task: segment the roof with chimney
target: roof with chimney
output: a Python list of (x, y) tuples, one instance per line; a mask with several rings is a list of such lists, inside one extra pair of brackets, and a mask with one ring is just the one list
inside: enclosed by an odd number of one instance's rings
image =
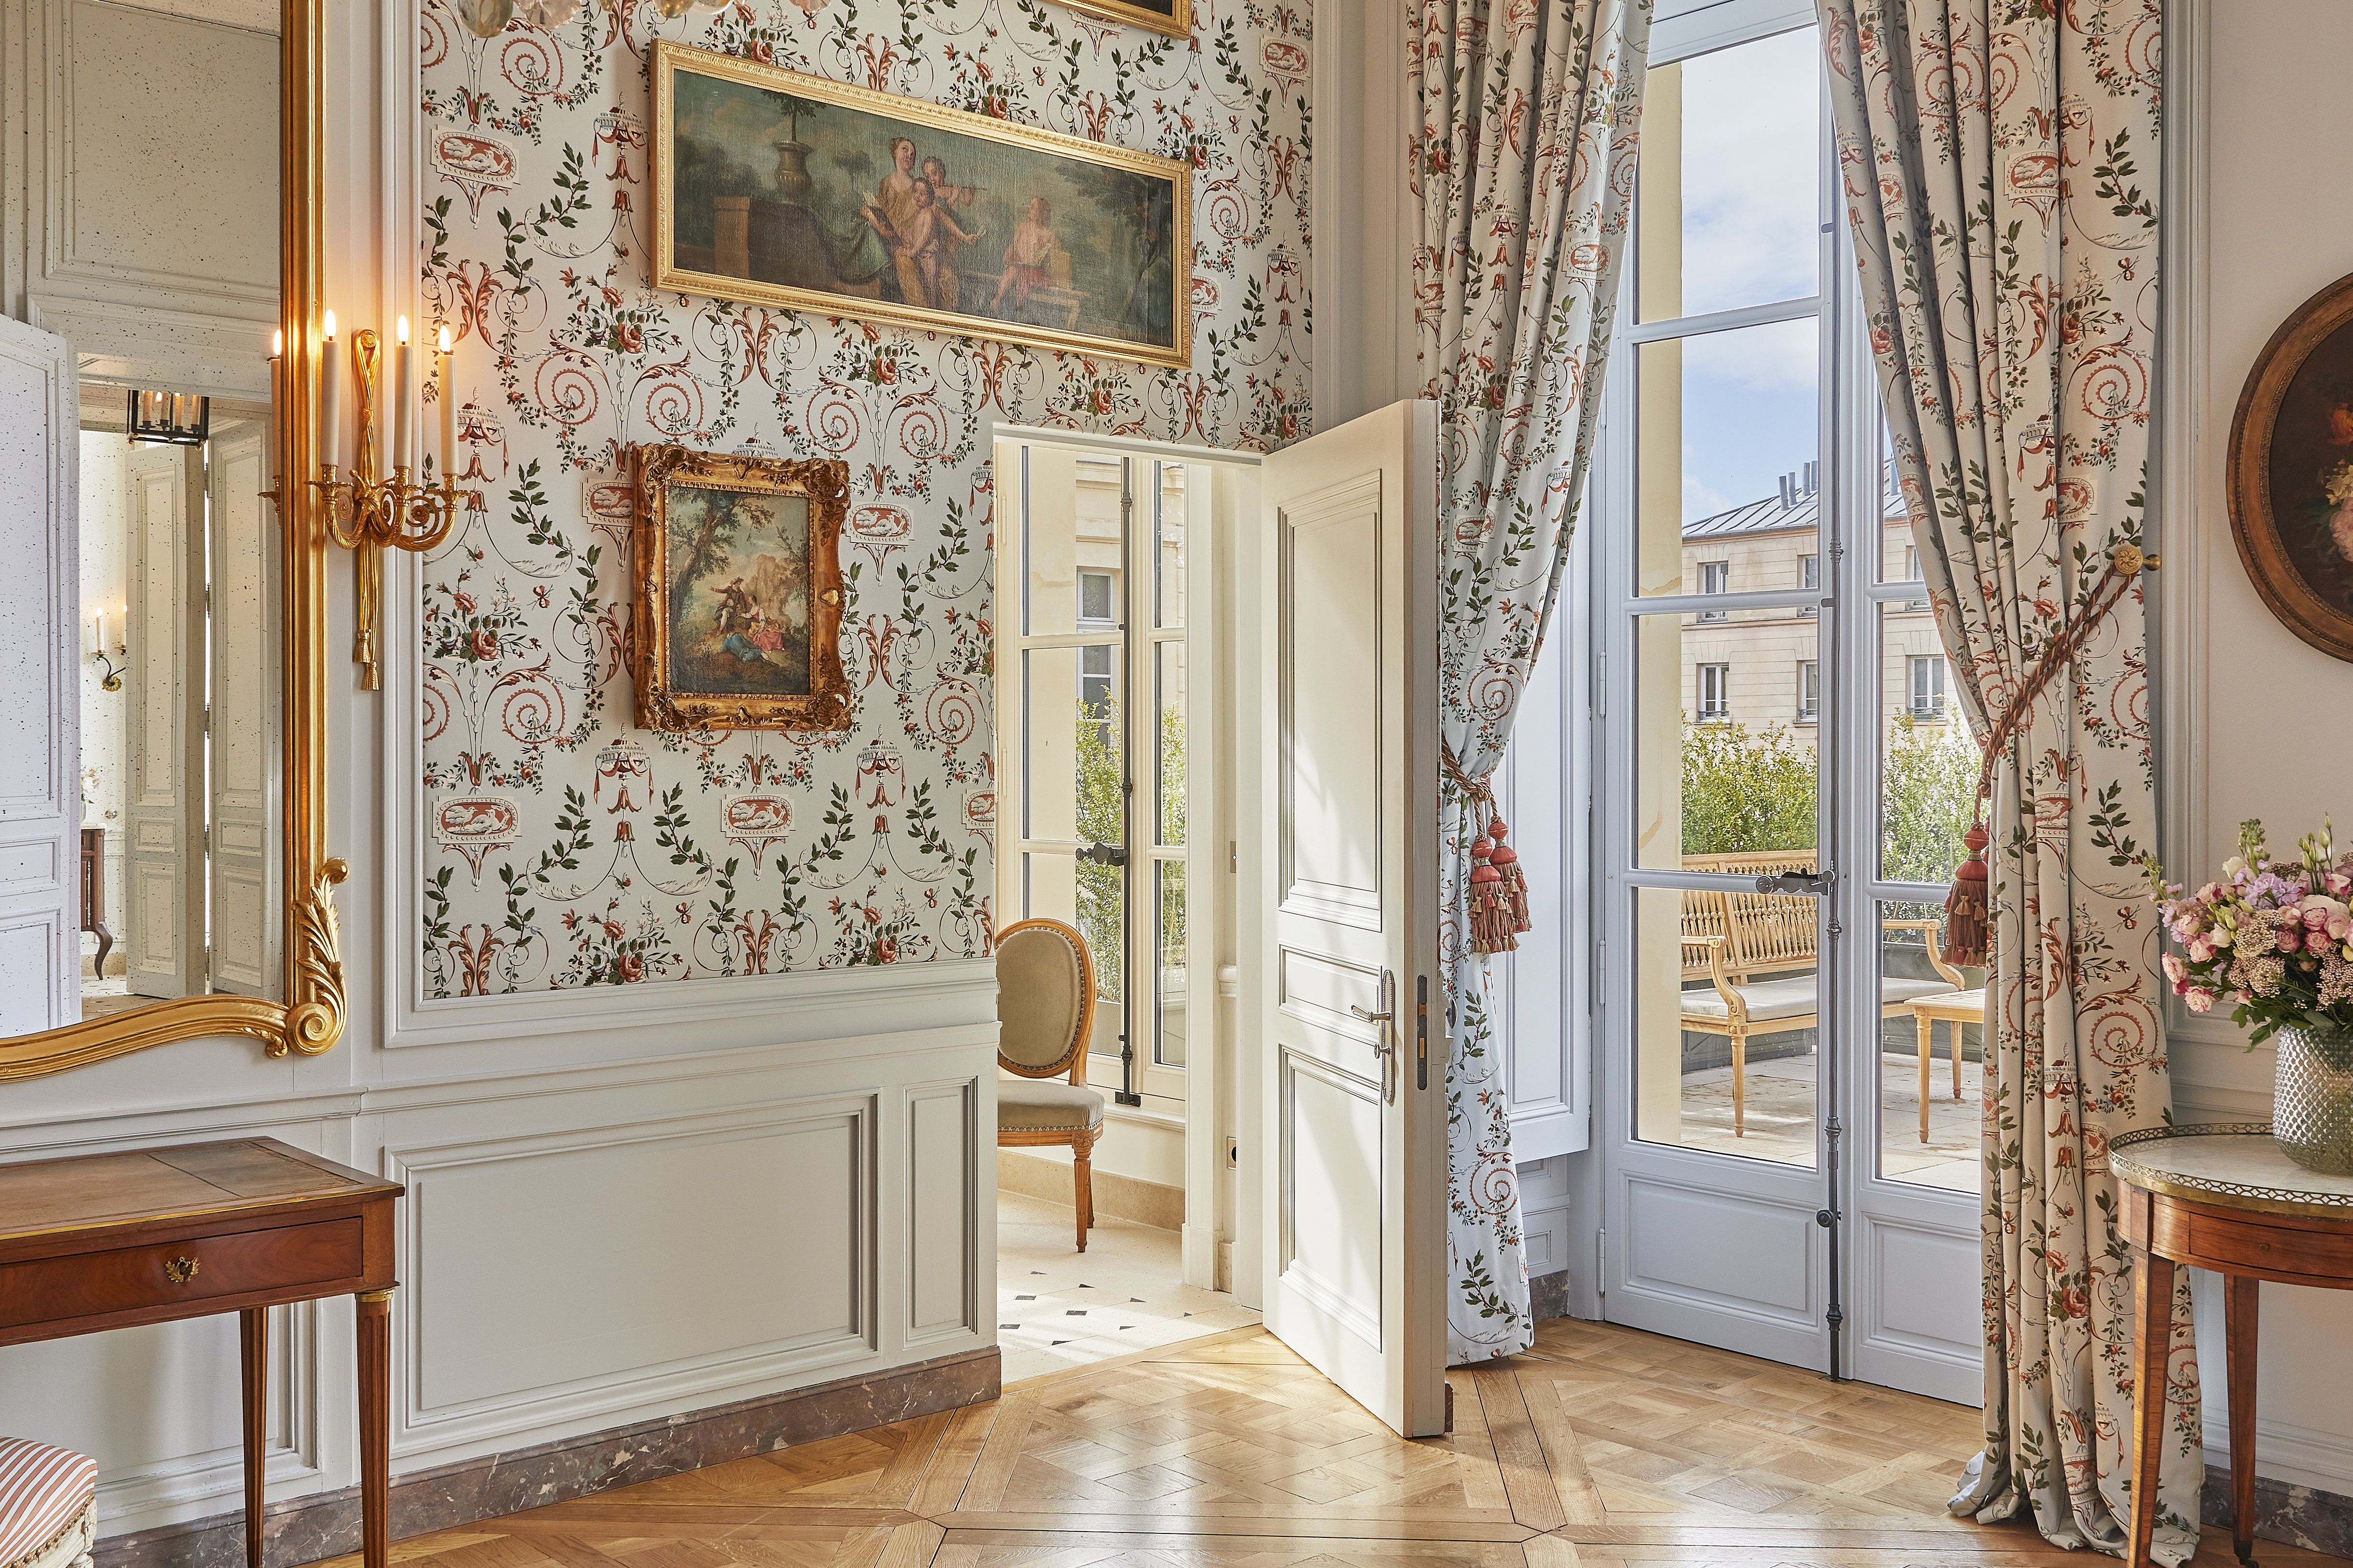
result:
[[(1778, 494), (1686, 523), (1682, 531), (1685, 540), (1817, 529), (1820, 524), (1819, 462), (1810, 460), (1799, 470), (1782, 475)], [(1907, 515), (1900, 494), (1891, 483), (1885, 496), (1884, 521), (1903, 521)]]

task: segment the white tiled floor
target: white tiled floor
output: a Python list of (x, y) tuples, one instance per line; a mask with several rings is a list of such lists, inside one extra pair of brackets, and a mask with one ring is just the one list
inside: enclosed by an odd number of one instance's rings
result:
[(1085, 1254), (1077, 1253), (1071, 1209), (1000, 1189), (997, 1214), (998, 1264), (997, 1336), (1006, 1383), (1261, 1321), (1260, 1312), (1236, 1305), (1232, 1295), (1179, 1284), (1178, 1233), (1099, 1215)]

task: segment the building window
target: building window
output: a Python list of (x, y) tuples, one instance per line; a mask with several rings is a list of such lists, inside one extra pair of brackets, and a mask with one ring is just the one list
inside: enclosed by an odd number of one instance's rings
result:
[[(1916, 546), (1907, 546), (1905, 550), (1904, 580), (1907, 582), (1918, 582), (1922, 580), (1919, 560), (1919, 553)], [(1906, 609), (1915, 611), (1925, 610), (1929, 607), (1928, 600), (1923, 598), (1906, 601)]]
[(1908, 658), (1910, 688), (1910, 713), (1915, 720), (1942, 721), (1945, 702), (1945, 659), (1940, 656), (1915, 656)]
[(1696, 666), (1697, 679), (1698, 718), (1702, 723), (1729, 720), (1728, 679), (1730, 666), (1726, 663), (1703, 663)]
[(1111, 624), (1115, 621), (1113, 579), (1110, 573), (1082, 571), (1079, 574), (1079, 619), (1085, 623)]
[[(1799, 588), (1808, 592), (1819, 592), (1820, 584), (1819, 554), (1806, 553), (1799, 556)], [(1820, 611), (1817, 605), (1804, 605), (1799, 607), (1798, 613), (1801, 616), (1817, 616)]]
[(1798, 698), (1797, 721), (1807, 723), (1818, 722), (1819, 717), (1819, 660), (1807, 660), (1799, 662), (1797, 678)]
[(1097, 721), (1099, 737), (1106, 750), (1113, 743), (1113, 710), (1115, 699), (1113, 646), (1097, 643), (1081, 647), (1080, 679), (1080, 697), (1086, 717)]
[[(1700, 593), (1704, 595), (1721, 595), (1729, 592), (1729, 563), (1718, 561), (1700, 563)], [(1726, 619), (1725, 611), (1701, 611), (1697, 618), (1704, 622), (1717, 622)]]

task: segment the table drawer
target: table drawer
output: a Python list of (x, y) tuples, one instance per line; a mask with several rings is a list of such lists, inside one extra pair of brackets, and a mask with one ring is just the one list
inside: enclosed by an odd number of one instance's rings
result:
[(2261, 1215), (2250, 1214), (2228, 1221), (2193, 1213), (2189, 1221), (2190, 1249), (2197, 1261), (2210, 1267), (2226, 1265), (2256, 1272), (2340, 1277), (2353, 1275), (2353, 1231), (2337, 1226), (2297, 1226), (2292, 1223), (2266, 1224)]
[(363, 1221), (350, 1218), (0, 1265), (0, 1328), (180, 1304), (185, 1302), (351, 1279), (364, 1271)]

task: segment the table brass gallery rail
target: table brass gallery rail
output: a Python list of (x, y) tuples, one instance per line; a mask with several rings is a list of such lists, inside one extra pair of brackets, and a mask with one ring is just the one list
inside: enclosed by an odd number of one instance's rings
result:
[(2119, 1136), (2109, 1146), (2110, 1165), (2122, 1185), (2125, 1237), (2139, 1253), (2136, 1276), (2137, 1333), (2132, 1535), (2128, 1568), (2147, 1564), (2168, 1399), (2167, 1377), (2176, 1265), (2218, 1271), (2225, 1279), (2225, 1335), (2234, 1543), (2240, 1561), (2252, 1563), (2259, 1284), (2264, 1280), (2331, 1289), (2353, 1289), (2353, 1178), (2303, 1170), (2279, 1151), (2268, 1121), (2147, 1129)]
[(348, 1293), (356, 1298), (362, 1541), (367, 1568), (387, 1568), (389, 1315), (394, 1288), (394, 1203), (405, 1188), (268, 1139), (248, 1139), (0, 1165), (0, 1347), (230, 1311), (239, 1312), (248, 1568), (260, 1568), (267, 1312), (273, 1306)]

